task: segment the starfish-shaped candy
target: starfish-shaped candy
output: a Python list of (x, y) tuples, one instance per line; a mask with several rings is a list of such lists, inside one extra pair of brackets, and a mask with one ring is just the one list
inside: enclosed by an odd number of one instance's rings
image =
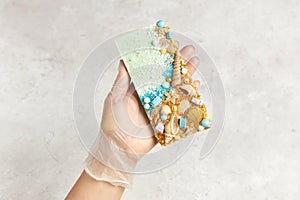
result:
[(164, 92), (164, 93), (166, 97), (165, 101), (167, 102), (171, 102), (172, 104), (176, 104), (176, 99), (178, 99), (180, 97), (178, 93), (175, 91), (177, 90), (172, 88), (168, 93), (165, 91)]

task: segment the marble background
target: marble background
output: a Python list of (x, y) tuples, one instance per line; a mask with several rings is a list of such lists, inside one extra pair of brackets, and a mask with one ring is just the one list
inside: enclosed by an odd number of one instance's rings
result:
[(0, 200), (13, 199), (62, 199), (80, 174), (86, 153), (81, 144), (74, 127), (72, 105), (72, 91), (82, 61), (95, 46), (113, 35), (152, 23), (158, 19), (165, 19), (174, 29), (189, 34), (204, 47), (216, 63), (224, 84), (226, 95), (226, 121), (222, 137), (213, 152), (205, 160), (199, 160), (192, 147), (183, 158), (170, 167), (156, 173), (136, 177), (133, 189), (125, 191), (123, 199), (229, 199), (241, 199), (245, 200), (268, 199), (292, 200), (300, 198), (300, 125), (299, 121), (300, 87), (299, 53), (300, 49), (300, 2), (296, 0), (272, 0), (258, 1), (241, 0), (157, 1), (113, 1), (91, 0), (87, 1), (55, 0), (40, 1), (36, 0), (0, 0), (0, 149)]

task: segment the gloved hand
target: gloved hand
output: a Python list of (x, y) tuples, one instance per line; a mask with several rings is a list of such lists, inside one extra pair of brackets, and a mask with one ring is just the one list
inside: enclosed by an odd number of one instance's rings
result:
[[(85, 171), (96, 180), (106, 181), (116, 186), (129, 187), (132, 182), (133, 174), (127, 172), (132, 172), (140, 158), (146, 153), (150, 151), (157, 143), (154, 133), (146, 114), (133, 85), (130, 81), (130, 77), (123, 62), (121, 60), (119, 67), (119, 72), (111, 90), (105, 101), (100, 128), (100, 132), (92, 148), (88, 157), (85, 162)], [(193, 57), (194, 49), (192, 46), (186, 46), (180, 51), (181, 55), (187, 63), (191, 75), (199, 64), (199, 58)], [(200, 83), (198, 80), (193, 83), (198, 87)]]
[(132, 171), (140, 158), (154, 147), (157, 142), (154, 136), (154, 132), (150, 125), (149, 121), (139, 100), (139, 98), (132, 83), (130, 83), (130, 77), (122, 61), (119, 63), (119, 72), (111, 90), (105, 100), (100, 129), (100, 134), (95, 142), (90, 154), (86, 160), (85, 170), (90, 175), (97, 180), (102, 180), (110, 182), (111, 184), (125, 187), (129, 187), (132, 180), (132, 174), (125, 172)]

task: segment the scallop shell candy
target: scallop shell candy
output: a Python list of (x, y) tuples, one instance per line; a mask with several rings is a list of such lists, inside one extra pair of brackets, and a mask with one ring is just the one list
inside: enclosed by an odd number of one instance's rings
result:
[(190, 107), (190, 103), (188, 99), (185, 99), (181, 100), (181, 101), (179, 105), (179, 112), (183, 113)]
[(169, 115), (167, 114), (171, 113), (171, 108), (167, 105), (162, 105), (160, 109), (160, 114), (163, 115)]
[(196, 96), (196, 91), (191, 85), (185, 84), (183, 85), (178, 86), (178, 89), (183, 93), (186, 95), (192, 96)]
[(198, 106), (192, 106), (186, 110), (184, 114), (186, 116), (187, 120), (189, 123), (193, 123), (194, 128), (195, 127), (198, 127), (198, 125), (203, 118), (203, 114), (201, 110)]

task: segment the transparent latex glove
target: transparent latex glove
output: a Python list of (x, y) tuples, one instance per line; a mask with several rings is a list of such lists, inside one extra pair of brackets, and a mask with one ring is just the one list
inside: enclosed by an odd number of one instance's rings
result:
[(114, 185), (118, 186), (129, 187), (131, 184), (133, 174), (127, 172), (132, 172), (138, 161), (142, 156), (153, 148), (157, 142), (154, 136), (154, 132), (150, 125), (149, 121), (133, 85), (130, 81), (130, 77), (122, 61), (119, 63), (119, 72), (112, 88), (105, 100), (100, 128), (100, 132), (95, 142), (85, 163), (85, 169), (88, 174), (97, 180), (101, 180), (109, 182)]
[[(123, 62), (121, 60), (119, 67), (119, 72), (111, 90), (105, 101), (100, 128), (100, 132), (92, 148), (88, 157), (85, 162), (85, 169), (87, 173), (95, 179), (106, 181), (114, 185), (125, 187), (131, 186), (133, 175), (134, 174), (126, 172), (133, 172), (136, 165), (142, 156), (151, 150), (157, 143), (154, 133), (146, 114), (133, 85)], [(189, 45), (184, 47), (180, 52), (182, 57), (189, 67), (189, 72), (193, 74), (200, 62), (198, 57), (193, 57), (194, 53), (194, 47)], [(194, 83), (197, 89), (199, 87), (200, 83), (197, 79)]]

